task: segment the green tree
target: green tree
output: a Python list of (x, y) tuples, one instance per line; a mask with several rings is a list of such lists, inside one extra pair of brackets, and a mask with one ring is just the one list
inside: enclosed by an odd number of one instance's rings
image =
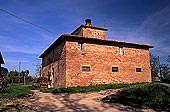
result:
[(151, 69), (151, 73), (152, 77), (157, 77), (159, 72), (160, 67), (159, 66), (159, 61), (158, 57), (153, 55), (153, 54), (150, 53), (150, 59)]
[(169, 79), (170, 77), (170, 67), (169, 69), (168, 64), (161, 64), (160, 69), (161, 67), (161, 74), (162, 74), (164, 79)]
[[(18, 82), (19, 74), (16, 70), (14, 71), (10, 71), (7, 76), (6, 78), (8, 82), (13, 83), (17, 83)], [(29, 75), (29, 70), (22, 70), (20, 73), (20, 80), (22, 84), (24, 81), (24, 74), (25, 76), (26, 82), (29, 82), (33, 80), (34, 79), (30, 76)]]
[(15, 69), (14, 71), (10, 71), (8, 75), (7, 81), (13, 83), (15, 82), (16, 84), (18, 81), (18, 73)]
[(26, 82), (29, 82), (33, 80), (34, 79), (30, 76), (29, 75), (29, 70), (22, 70), (20, 74), (20, 79), (21, 83), (24, 83), (24, 76), (25, 74), (25, 78)]
[(168, 55), (168, 57), (167, 62), (170, 63), (170, 55)]
[(2, 72), (2, 76), (5, 78), (7, 78), (8, 73), (8, 69), (4, 67), (1, 67)]

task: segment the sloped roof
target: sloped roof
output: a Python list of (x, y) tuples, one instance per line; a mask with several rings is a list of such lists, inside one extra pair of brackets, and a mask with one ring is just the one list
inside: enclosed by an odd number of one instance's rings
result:
[(1, 52), (0, 53), (0, 64), (4, 64), (4, 61), (2, 57)]
[(119, 41), (111, 40), (104, 40), (93, 38), (86, 37), (75, 35), (67, 34), (63, 34), (57, 39), (44, 51), (43, 52), (39, 57), (39, 58), (43, 58), (45, 54), (46, 54), (52, 50), (54, 48), (59, 45), (62, 41), (66, 40), (70, 41), (68, 40), (73, 41), (81, 41), (92, 42), (96, 42), (98, 44), (112, 45), (121, 46), (132, 47), (136, 48), (140, 48), (147, 49), (155, 47), (150, 45), (140, 44), (132, 43)]

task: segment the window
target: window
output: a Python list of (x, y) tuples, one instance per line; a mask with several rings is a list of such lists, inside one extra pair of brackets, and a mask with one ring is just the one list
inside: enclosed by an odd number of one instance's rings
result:
[(78, 43), (78, 50), (83, 51), (83, 43)]
[(118, 72), (118, 67), (112, 67), (112, 72)]
[(122, 55), (123, 55), (123, 47), (119, 47), (119, 54)]
[(136, 72), (141, 72), (141, 68), (136, 68)]
[(49, 71), (48, 73), (48, 81), (52, 80), (51, 79), (51, 77), (50, 79), (51, 75)]
[(90, 72), (90, 67), (84, 66), (82, 66), (82, 71), (89, 72)]
[(52, 74), (54, 78), (54, 68), (52, 68)]

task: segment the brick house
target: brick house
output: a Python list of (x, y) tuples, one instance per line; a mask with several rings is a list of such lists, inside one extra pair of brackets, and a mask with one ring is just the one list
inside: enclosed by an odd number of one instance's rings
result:
[(47, 77), (50, 82), (52, 87), (57, 88), (63, 87), (86, 86), (92, 84), (118, 83), (124, 83), (145, 82), (151, 82), (151, 74), (149, 52), (149, 48), (153, 48), (153, 46), (141, 44), (132, 43), (110, 40), (106, 40), (106, 34), (107, 28), (96, 27), (91, 25), (91, 20), (86, 18), (86, 24), (81, 25), (74, 31), (70, 34), (63, 34), (50, 45), (40, 56), (42, 59), (42, 76)]
[(4, 61), (2, 57), (1, 52), (0, 53), (0, 79), (2, 77), (1, 66), (1, 64), (4, 64)]

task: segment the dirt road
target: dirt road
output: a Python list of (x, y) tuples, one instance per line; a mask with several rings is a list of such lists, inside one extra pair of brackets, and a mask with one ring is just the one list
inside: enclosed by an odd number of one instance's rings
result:
[(28, 104), (27, 105), (35, 107), (37, 110), (38, 111), (49, 112), (54, 112), (58, 111), (63, 112), (84, 112), (120, 112), (118, 111), (125, 112), (129, 111), (127, 112), (146, 111), (153, 112), (153, 110), (140, 110), (132, 108), (119, 104), (109, 104), (101, 102), (100, 99), (110, 94), (112, 94), (116, 92), (118, 90), (107, 90), (98, 92), (86, 93), (78, 93), (72, 94), (64, 93), (55, 95), (50, 93), (44, 93), (37, 91), (39, 90), (34, 90), (32, 91), (36, 93), (35, 94), (33, 98), (26, 102), (24, 102)]

